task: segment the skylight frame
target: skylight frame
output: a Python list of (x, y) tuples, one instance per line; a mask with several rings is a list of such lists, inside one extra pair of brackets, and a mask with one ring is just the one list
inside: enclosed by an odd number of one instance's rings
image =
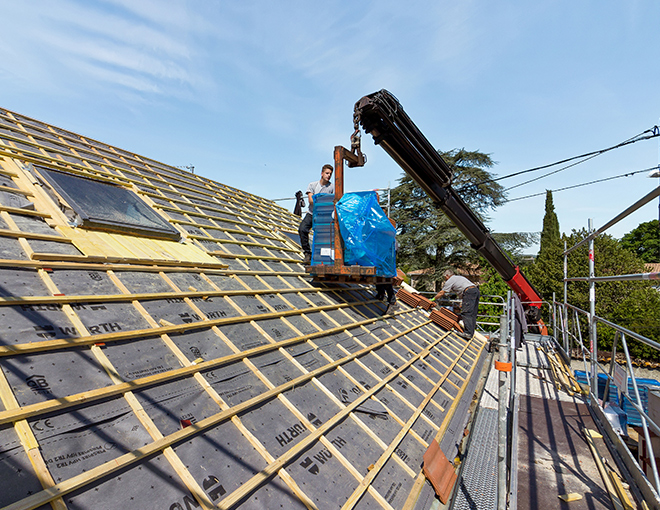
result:
[[(137, 193), (125, 187), (113, 183), (71, 173), (60, 170), (34, 165), (41, 177), (79, 217), (80, 221), (77, 226), (92, 230), (99, 230), (177, 241), (181, 240), (181, 233), (171, 225), (141, 198)], [(59, 175), (64, 176), (65, 180), (77, 179), (84, 181), (85, 185), (98, 188), (98, 196), (105, 197), (104, 205), (113, 210), (116, 215), (125, 217), (127, 221), (118, 221), (98, 213), (90, 208), (89, 200), (82, 197), (76, 197), (74, 188), (57, 180)], [(121, 202), (125, 208), (132, 206), (142, 219), (142, 224), (132, 220), (120, 207), (113, 207), (117, 201)]]

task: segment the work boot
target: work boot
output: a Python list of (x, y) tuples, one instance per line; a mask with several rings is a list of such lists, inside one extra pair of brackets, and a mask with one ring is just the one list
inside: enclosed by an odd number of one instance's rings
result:
[(311, 264), (311, 253), (309, 252), (305, 252), (303, 261), (303, 265), (307, 265), (306, 266)]
[(394, 312), (398, 309), (398, 305), (396, 299), (394, 299), (388, 303), (388, 306), (385, 312), (385, 316)]
[(473, 335), (470, 334), (465, 332), (459, 332), (458, 335), (462, 338), (469, 340), (472, 339)]

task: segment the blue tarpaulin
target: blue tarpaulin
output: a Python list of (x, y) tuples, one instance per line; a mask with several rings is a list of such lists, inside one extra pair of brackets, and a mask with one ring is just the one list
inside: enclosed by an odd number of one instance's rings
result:
[(379, 204), (375, 192), (346, 193), (337, 203), (336, 207), (340, 230), (344, 245), (344, 265), (376, 266), (376, 275), (387, 277), (396, 277), (396, 256), (395, 241), (396, 231)]

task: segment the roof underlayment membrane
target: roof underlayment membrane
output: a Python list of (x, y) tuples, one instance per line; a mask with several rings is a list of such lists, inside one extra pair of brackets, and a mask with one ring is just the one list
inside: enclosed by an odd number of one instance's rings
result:
[[(422, 456), (434, 439), (450, 460), (455, 457), (484, 353), (485, 340), (479, 334), (469, 342), (434, 325), (426, 311), (400, 303), (398, 311), (385, 316), (385, 304), (374, 299), (371, 287), (352, 283), (316, 284), (304, 271), (300, 248), (296, 242), (298, 218), (269, 200), (5, 110), (0, 110), (0, 508), (138, 509), (247, 508), (426, 508), (435, 497), (422, 472)], [(84, 179), (87, 192), (97, 183), (132, 191), (174, 234), (131, 229), (134, 208), (103, 202), (114, 225), (86, 224), (85, 214), (76, 210), (75, 186), (65, 192), (44, 174), (53, 172)]]

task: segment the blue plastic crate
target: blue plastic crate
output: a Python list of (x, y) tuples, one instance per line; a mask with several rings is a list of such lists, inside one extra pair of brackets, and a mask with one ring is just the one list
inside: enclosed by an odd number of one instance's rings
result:
[(334, 264), (334, 213), (335, 209), (334, 200), (334, 194), (317, 194), (313, 196), (314, 205), (313, 216), (313, 229), (314, 233), (312, 243), (312, 256), (311, 265), (330, 265)]
[[(637, 383), (642, 407), (647, 414), (648, 412), (648, 395), (649, 389), (653, 389), (660, 388), (660, 382), (653, 379), (649, 379), (637, 378)], [(628, 417), (628, 423), (631, 425), (642, 426), (641, 417), (639, 413), (628, 399), (624, 396), (622, 408)], [(628, 392), (631, 396), (635, 396), (632, 380), (629, 378), (628, 385)]]
[[(617, 387), (610, 381), (610, 389), (608, 401), (619, 405), (626, 414), (628, 424), (634, 426), (642, 426), (641, 417), (639, 413), (632, 404), (627, 397), (623, 396), (621, 404), (619, 401)], [(648, 412), (648, 393), (649, 389), (660, 388), (660, 381), (653, 379), (641, 378), (636, 379), (640, 397), (641, 405), (645, 412)], [(598, 374), (598, 398), (603, 399), (605, 387), (608, 378), (605, 374)], [(576, 378), (579, 383), (588, 384), (586, 373), (583, 371), (575, 371)], [(635, 396), (634, 387), (632, 382), (632, 378), (628, 377), (628, 395)]]
[(313, 224), (328, 224), (333, 222), (335, 209), (334, 200), (334, 194), (316, 194), (312, 196), (313, 202)]
[[(598, 388), (598, 398), (602, 400), (605, 393), (605, 389), (608, 378), (605, 374), (598, 374), (597, 378)], [(619, 402), (617, 389), (614, 383), (610, 382), (610, 387), (608, 401), (619, 405)], [(588, 385), (589, 383), (587, 375), (584, 371), (580, 371), (576, 370), (574, 375), (579, 383)]]
[(312, 198), (316, 207), (317, 202), (319, 204), (335, 203), (334, 202), (335, 195), (330, 193), (319, 193), (312, 196)]

